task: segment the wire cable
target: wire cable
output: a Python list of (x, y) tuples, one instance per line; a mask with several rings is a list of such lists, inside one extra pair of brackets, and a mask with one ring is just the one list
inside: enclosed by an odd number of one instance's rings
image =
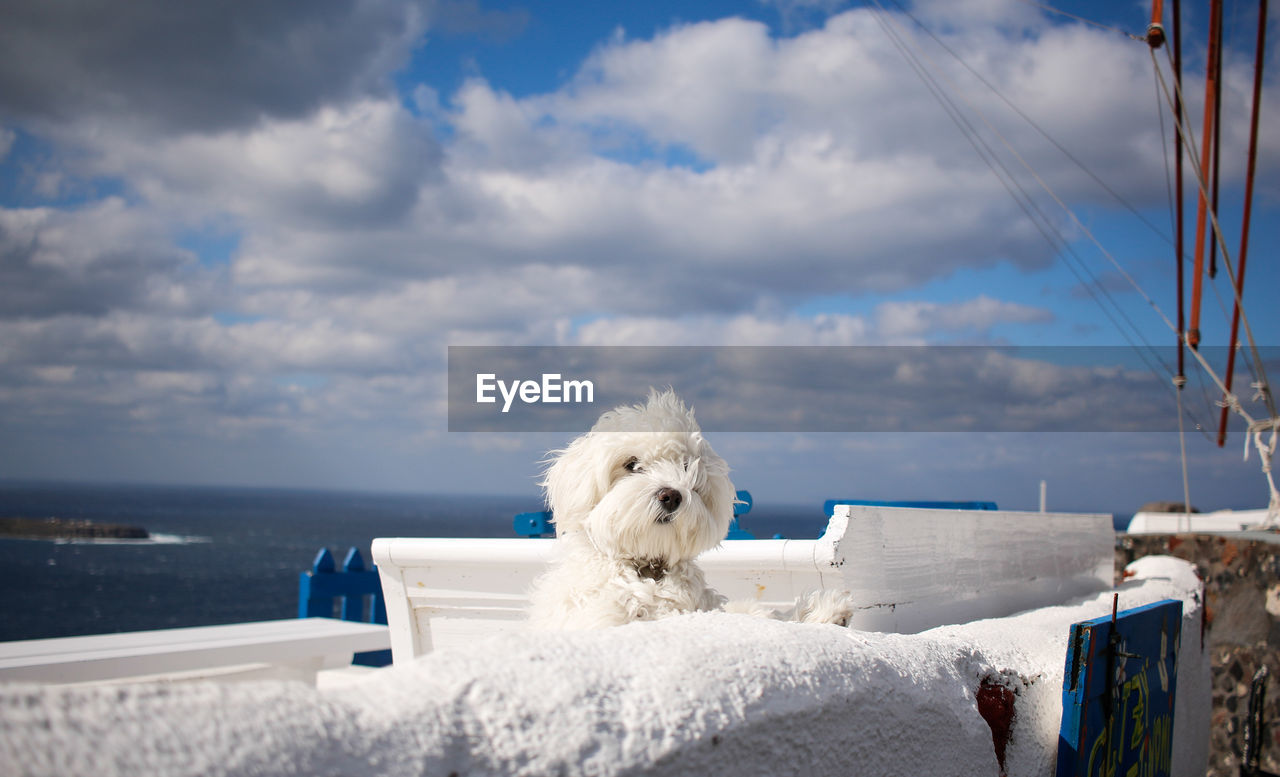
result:
[(1120, 28), (1098, 22), (1057, 8), (1034, 0), (1019, 0), (1025, 4), (1088, 24), (1104, 30), (1113, 31), (1132, 39), (1146, 44), (1146, 39), (1132, 34)]
[[(898, 0), (891, 0), (900, 12), (909, 18), (922, 30), (1016, 114), (1057, 149), (1079, 169), (1087, 175), (1116, 201), (1128, 210), (1161, 239), (1172, 244), (1168, 235), (1141, 213), (1138, 209), (1080, 160), (1069, 150), (1006, 96), (993, 84), (919, 20)], [(1157, 110), (1158, 115), (1163, 119), (1162, 112)]]
[[(1150, 362), (1144, 352), (1107, 308), (1099, 294), (1107, 300), (1168, 375), (1172, 375), (1172, 370), (1161, 358), (1158, 351), (1146, 341), (1141, 332), (1069, 243), (1053, 225), (1049, 218), (994, 152), (924, 64), (911, 50), (910, 46), (894, 29), (880, 0), (872, 0), (877, 8), (869, 8), (888, 37), (964, 135), (1051, 247), (1077, 263), (1079, 269), (1070, 261), (1064, 262), (1067, 266), (1151, 372), (1158, 378), (1161, 373)], [(964, 98), (954, 83), (948, 84), (972, 112), (980, 118), (987, 127), (1092, 241), (1111, 261), (1113, 265), (1162, 317), (1160, 309), (1106, 250), (1091, 232), (980, 111)], [(1207, 436), (1207, 428), (1189, 413), (1198, 430)], [(936, 68), (936, 63), (917, 47), (926, 60)], [(922, 26), (919, 21), (911, 17), (916, 24)]]

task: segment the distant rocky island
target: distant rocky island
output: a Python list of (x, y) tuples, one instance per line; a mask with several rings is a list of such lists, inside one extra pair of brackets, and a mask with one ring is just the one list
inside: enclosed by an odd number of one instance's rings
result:
[(0, 519), (0, 537), (35, 539), (147, 539), (151, 536), (145, 528), (119, 524), (93, 522), (81, 519), (9, 517)]

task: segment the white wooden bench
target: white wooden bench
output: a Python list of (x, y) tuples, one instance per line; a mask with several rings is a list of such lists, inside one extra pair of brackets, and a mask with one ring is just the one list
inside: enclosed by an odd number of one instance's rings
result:
[(349, 665), (355, 652), (388, 649), (390, 640), (387, 626), (322, 618), (293, 619), (0, 643), (0, 682), (79, 683), (122, 680), (219, 678), (224, 679), (257, 679), (266, 677), (303, 680), (314, 684), (318, 671)]
[[(774, 607), (786, 607), (808, 590), (837, 588), (851, 591), (860, 607), (850, 626), (864, 630), (912, 633), (940, 625), (1008, 615), (1110, 588), (1113, 576), (1114, 533), (1109, 515), (950, 510), (839, 505), (824, 535), (818, 540), (728, 540), (699, 559), (712, 586), (731, 599), (753, 599)], [(552, 539), (379, 538), (371, 549), (381, 578), (390, 629), (393, 660), (398, 664), (442, 646), (465, 645), (479, 636), (523, 628), (529, 587), (554, 557), (556, 544)]]

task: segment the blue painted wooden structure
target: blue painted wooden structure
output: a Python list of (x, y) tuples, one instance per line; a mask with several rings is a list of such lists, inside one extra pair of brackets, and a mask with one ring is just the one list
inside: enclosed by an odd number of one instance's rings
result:
[(1171, 773), (1172, 737), (1182, 610), (1181, 601), (1166, 600), (1071, 626), (1063, 689), (1063, 714), (1058, 748), (1057, 777), (1084, 777), (1138, 774), (1148, 777), (1158, 777)]
[[(328, 548), (323, 548), (316, 554), (311, 570), (300, 573), (299, 590), (299, 617), (338, 617), (343, 620), (387, 625), (386, 607), (377, 569), (366, 569), (362, 555), (357, 548), (351, 547), (345, 557), (341, 571), (337, 571), (334, 559)], [(378, 667), (391, 664), (391, 650), (356, 653), (352, 664)]]
[(555, 532), (552, 522), (552, 511), (535, 511), (516, 514), (513, 519), (513, 530), (517, 535), (527, 537), (553, 537)]
[(733, 507), (733, 516), (726, 539), (755, 539), (754, 535), (742, 528), (739, 522), (739, 517), (750, 512), (753, 505), (752, 495), (746, 490), (737, 490), (736, 495), (736, 501)]
[(824, 513), (829, 517), (834, 515), (835, 507), (841, 505), (864, 506), (897, 507), (933, 509), (978, 510), (987, 511), (993, 511), (998, 510), (996, 503), (985, 501), (933, 501), (911, 500), (901, 501), (881, 500), (845, 499), (833, 499), (824, 501)]
[[(516, 514), (513, 519), (513, 530), (518, 536), (533, 537), (553, 537), (555, 533), (551, 511), (536, 511)], [(748, 491), (740, 490), (735, 493), (738, 502), (734, 504), (734, 512), (727, 539), (755, 539), (754, 535), (742, 529), (738, 521), (739, 516), (744, 515), (750, 511), (753, 499)]]

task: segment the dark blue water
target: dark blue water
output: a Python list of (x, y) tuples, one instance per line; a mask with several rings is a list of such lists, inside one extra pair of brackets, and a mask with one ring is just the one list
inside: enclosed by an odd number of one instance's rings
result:
[[(368, 564), (371, 540), (383, 536), (439, 536), (512, 537), (512, 515), (542, 508), (538, 498), (411, 495), (271, 490), (118, 486), (0, 484), (0, 517), (62, 517), (143, 526), (154, 538), (144, 543), (57, 542), (0, 538), (0, 641), (265, 620), (297, 616), (298, 574), (310, 566), (319, 548), (329, 546), (340, 564), (348, 546), (359, 547)], [(820, 507), (776, 507), (757, 503), (743, 524), (758, 536), (815, 537), (826, 524)]]

